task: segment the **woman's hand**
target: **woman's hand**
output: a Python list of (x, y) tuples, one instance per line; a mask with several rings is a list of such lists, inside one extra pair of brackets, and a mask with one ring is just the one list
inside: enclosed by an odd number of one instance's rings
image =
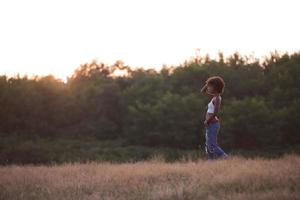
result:
[(208, 92), (208, 87), (207, 89), (208, 85), (206, 84), (202, 87), (201, 92), (201, 93), (207, 96), (212, 97), (216, 95)]
[(207, 127), (208, 125), (207, 120), (204, 121), (204, 126)]

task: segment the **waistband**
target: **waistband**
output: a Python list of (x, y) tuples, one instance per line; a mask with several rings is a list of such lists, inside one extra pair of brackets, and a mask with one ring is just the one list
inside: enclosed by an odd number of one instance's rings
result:
[(220, 122), (220, 119), (215, 117), (214, 116), (213, 120), (210, 121), (209, 124), (213, 123)]

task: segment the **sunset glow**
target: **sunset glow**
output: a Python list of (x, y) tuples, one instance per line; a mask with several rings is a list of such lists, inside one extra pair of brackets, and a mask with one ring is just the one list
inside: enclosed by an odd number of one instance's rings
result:
[(30, 75), (34, 74), (43, 75), (49, 73), (65, 80), (81, 64), (95, 59), (108, 64), (112, 64), (117, 60), (123, 60), (128, 66), (151, 68), (160, 68), (163, 64), (176, 65), (195, 55), (196, 49), (200, 48), (200, 54), (210, 53), (212, 57), (219, 51), (223, 51), (227, 55), (237, 51), (243, 54), (253, 54), (258, 57), (265, 55), (276, 49), (283, 52), (294, 52), (300, 50), (300, 29), (298, 24), (300, 19), (299, 4), (297, 0), (276, 0), (272, 1), (246, 0), (184, 0), (103, 0), (99, 1), (85, 0), (72, 1), (60, 0), (43, 1), (39, 0), (11, 0), (0, 2), (0, 74), (13, 75), (17, 73)]

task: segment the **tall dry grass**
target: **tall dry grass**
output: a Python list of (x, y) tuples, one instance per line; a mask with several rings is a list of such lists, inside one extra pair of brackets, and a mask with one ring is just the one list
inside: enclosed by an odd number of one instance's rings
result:
[(0, 200), (9, 200), (24, 199), (33, 200), (37, 199), (44, 200), (50, 199), (57, 200), (80, 200), (85, 199), (92, 200), (96, 199), (115, 200), (139, 199), (143, 200), (158, 199), (176, 200), (177, 199), (228, 199), (232, 200), (239, 199), (243, 200), (278, 199), (300, 199), (300, 157), (292, 154), (286, 155), (278, 159), (265, 159), (261, 158), (251, 159), (247, 159), (240, 157), (232, 157), (228, 160), (218, 160), (211, 162), (202, 160), (194, 161), (184, 160), (173, 163), (165, 163), (162, 158), (156, 157), (149, 161), (133, 163), (116, 164), (92, 162), (88, 164), (78, 164), (78, 163), (49, 166), (19, 166), (13, 165), (0, 167)]

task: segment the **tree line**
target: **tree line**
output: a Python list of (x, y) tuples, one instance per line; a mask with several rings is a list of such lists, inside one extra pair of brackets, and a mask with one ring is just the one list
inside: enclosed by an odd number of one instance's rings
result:
[[(108, 65), (95, 61), (83, 64), (75, 70), (66, 83), (51, 75), (30, 77), (24, 76), (8, 77), (4, 75), (0, 76), (0, 132), (3, 137), (11, 135), (37, 135), (41, 137), (53, 137), (70, 136), (91, 137), (97, 140), (124, 140), (126, 144), (153, 147), (167, 147), (185, 149), (195, 149), (204, 142), (204, 130), (203, 121), (209, 99), (201, 95), (200, 90), (208, 77), (218, 75), (224, 78), (226, 84), (220, 112), (221, 126), (219, 137), (219, 143), (226, 148), (233, 149), (237, 148), (242, 149), (260, 148), (266, 146), (275, 146), (300, 145), (300, 139), (300, 52), (289, 54), (279, 54), (275, 52), (262, 60), (254, 59), (237, 53), (225, 58), (221, 52), (218, 59), (212, 59), (208, 56), (188, 60), (179, 66), (165, 66), (160, 70), (137, 68), (130, 67), (119, 61), (112, 65)], [(123, 75), (115, 74), (122, 71)]]

